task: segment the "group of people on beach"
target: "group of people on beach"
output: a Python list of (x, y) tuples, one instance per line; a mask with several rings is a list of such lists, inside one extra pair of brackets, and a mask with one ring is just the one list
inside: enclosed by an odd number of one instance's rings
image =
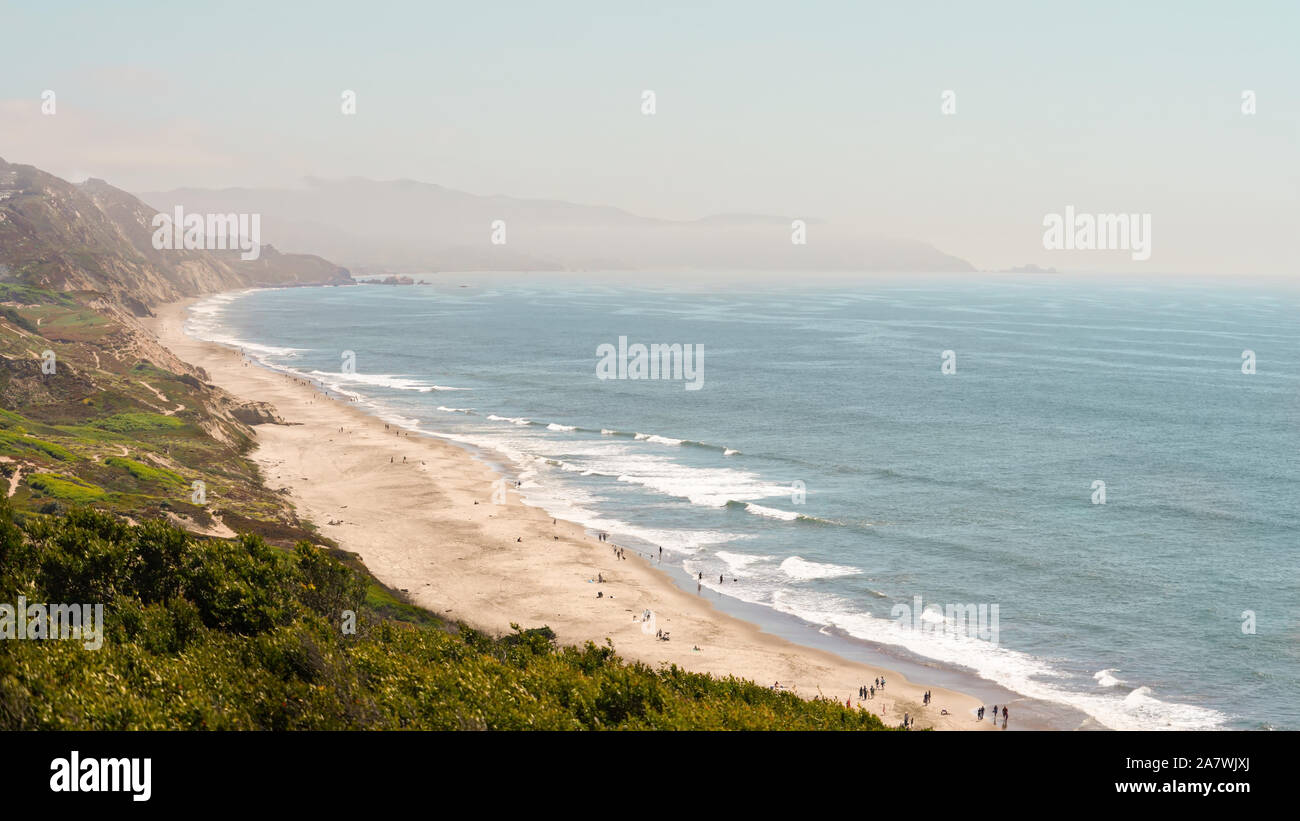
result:
[[(1004, 727), (1008, 719), (1009, 713), (1007, 705), (1003, 705), (1001, 715)], [(977, 720), (982, 721), (986, 714), (985, 707), (981, 706), (977, 711)], [(991, 711), (994, 724), (998, 719), (998, 705), (994, 704)]]
[[(871, 684), (865, 684), (859, 687), (858, 695), (860, 700), (874, 699), (877, 689), (884, 690), (886, 679), (882, 676), (874, 679)], [(902, 726), (906, 729), (910, 729), (914, 724), (914, 719), (906, 712)], [(932, 701), (932, 692), (928, 690), (923, 693), (922, 701), (924, 706), (929, 706)], [(982, 719), (984, 707), (980, 707), (979, 714)], [(945, 710), (943, 714), (947, 715), (949, 711)]]
[[(723, 574), (719, 574), (719, 584), (725, 583), (725, 580)], [(697, 581), (702, 582), (702, 571), (697, 573)], [(731, 580), (734, 584), (737, 580), (734, 576)], [(660, 548), (661, 559), (662, 557), (662, 548)]]

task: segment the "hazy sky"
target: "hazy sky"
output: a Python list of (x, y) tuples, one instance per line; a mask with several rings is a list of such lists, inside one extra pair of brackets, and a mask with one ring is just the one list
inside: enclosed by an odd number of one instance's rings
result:
[[(468, 191), (614, 205), (649, 217), (692, 218), (720, 212), (768, 213), (864, 225), (883, 234), (914, 237), (987, 269), (1031, 262), (1065, 268), (1300, 275), (1300, 2), (996, 2), (718, 3), (522, 2), (390, 3), (72, 2), (0, 3), (0, 156), (74, 179), (96, 175), (129, 190), (298, 184), (303, 176), (410, 178)], [(1046, 251), (1042, 218), (1069, 205), (1089, 213), (1149, 213), (1152, 221), (1152, 259), (1133, 263), (1129, 253)], [(339, 112), (344, 88), (357, 92), (356, 116)], [(56, 92), (56, 115), (41, 115), (41, 93)], [(1242, 115), (1242, 91), (1256, 92), (1257, 114)], [(645, 89), (656, 92), (656, 115), (640, 113)], [(956, 115), (941, 113), (943, 91), (956, 93)]]

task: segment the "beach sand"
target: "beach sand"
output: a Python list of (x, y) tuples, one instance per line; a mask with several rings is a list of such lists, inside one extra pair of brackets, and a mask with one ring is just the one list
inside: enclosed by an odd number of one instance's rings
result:
[[(497, 635), (508, 632), (513, 621), (523, 627), (551, 626), (562, 644), (612, 641), (619, 655), (654, 665), (669, 663), (694, 671), (742, 677), (770, 687), (775, 681), (809, 699), (820, 694), (859, 706), (858, 687), (884, 675), (888, 687), (863, 705), (890, 725), (900, 725), (905, 712), (914, 717), (916, 728), (989, 730), (993, 723), (974, 719), (979, 700), (951, 690), (910, 682), (900, 673), (854, 662), (762, 632), (757, 626), (720, 612), (707, 599), (679, 587), (650, 560), (630, 549), (619, 560), (611, 543), (602, 542), (581, 527), (521, 503), (513, 489), (507, 489), (505, 504), (493, 504), (494, 482), (501, 478), (491, 467), (452, 443), (403, 431), (285, 375), (249, 363), (232, 348), (195, 340), (182, 333), (189, 300), (163, 306), (145, 324), (169, 350), (185, 361), (205, 369), (215, 383), (241, 399), (270, 402), (288, 424), (255, 426), (259, 446), (253, 455), (269, 488), (287, 488), (299, 513), (345, 549), (358, 554), (369, 570), (388, 586), (406, 591), (415, 604)], [(642, 630), (641, 613), (653, 611), (656, 628), (672, 633), (667, 643)], [(932, 704), (922, 707), (922, 693), (932, 690)]]

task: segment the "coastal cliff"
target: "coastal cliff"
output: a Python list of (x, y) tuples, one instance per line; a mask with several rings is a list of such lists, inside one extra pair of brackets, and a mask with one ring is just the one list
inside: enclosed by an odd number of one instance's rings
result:
[(147, 315), (149, 307), (183, 298), (248, 287), (299, 285), (352, 284), (350, 272), (317, 256), (281, 253), (272, 246), (261, 246), (257, 259), (243, 260), (236, 250), (159, 250), (152, 247), (154, 210), (130, 194), (95, 178), (75, 185), (29, 165), (12, 164), (0, 159), (0, 280), (57, 292), (95, 292), (139, 315)]

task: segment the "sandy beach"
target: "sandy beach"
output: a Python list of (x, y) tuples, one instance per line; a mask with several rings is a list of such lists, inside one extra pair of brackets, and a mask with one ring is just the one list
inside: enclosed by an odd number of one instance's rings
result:
[[(191, 300), (165, 305), (145, 325), (179, 358), (207, 370), (213, 382), (242, 399), (270, 402), (289, 425), (262, 424), (254, 428), (259, 444), (253, 456), (271, 489), (286, 488), (299, 513), (344, 548), (359, 555), (371, 572), (421, 606), (495, 634), (509, 632), (511, 622), (527, 627), (549, 625), (564, 644), (611, 640), (621, 656), (655, 665), (670, 663), (694, 671), (743, 677), (769, 686), (777, 682), (805, 697), (822, 695), (859, 705), (858, 687), (884, 675), (889, 685), (863, 706), (894, 726), (910, 713), (917, 728), (989, 730), (993, 723), (974, 719), (979, 700), (951, 690), (908, 681), (901, 673), (849, 661), (821, 650), (796, 645), (719, 611), (705, 598), (680, 588), (649, 559), (628, 548), (620, 559), (615, 547), (573, 524), (521, 503), (513, 488), (506, 491), (504, 504), (493, 503), (494, 483), (501, 478), (490, 466), (451, 443), (401, 430), (297, 380), (247, 362), (237, 350), (188, 338), (182, 328)], [(653, 611), (655, 630), (643, 630), (642, 613)], [(656, 630), (669, 631), (671, 641), (658, 640)], [(929, 688), (932, 704), (922, 707), (922, 695)]]

